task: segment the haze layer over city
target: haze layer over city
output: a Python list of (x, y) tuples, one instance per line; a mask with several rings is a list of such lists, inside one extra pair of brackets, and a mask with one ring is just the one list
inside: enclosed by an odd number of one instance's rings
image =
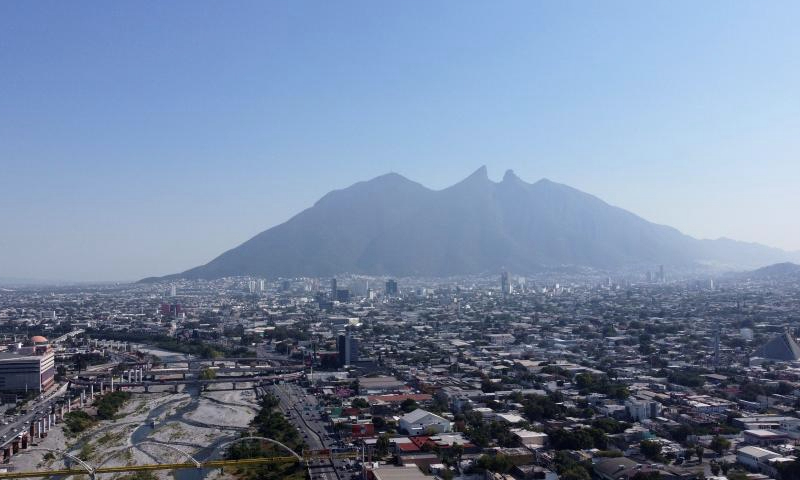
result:
[(166, 3), (8, 2), (0, 4), (0, 452), (0, 478), (148, 480), (800, 480), (800, 189), (799, 5), (794, 2), (237, 2), (179, 1)]

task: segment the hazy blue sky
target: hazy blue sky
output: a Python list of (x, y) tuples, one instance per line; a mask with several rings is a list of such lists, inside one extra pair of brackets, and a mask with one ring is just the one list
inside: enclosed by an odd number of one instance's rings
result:
[(529, 182), (544, 177), (587, 191), (655, 222), (672, 225), (693, 236), (711, 238), (723, 236), (800, 250), (800, 2), (672, 1), (591, 2), (285, 1), (245, 2), (0, 2), (0, 277), (88, 280), (120, 280), (176, 272), (200, 264), (307, 207), (328, 191), (393, 170), (433, 188), (449, 186), (485, 163), (496, 180), (510, 167)]

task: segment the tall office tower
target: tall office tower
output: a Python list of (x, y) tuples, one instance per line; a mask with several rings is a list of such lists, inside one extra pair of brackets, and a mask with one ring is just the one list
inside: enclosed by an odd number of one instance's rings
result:
[(358, 361), (359, 351), (359, 344), (358, 339), (354, 338), (349, 331), (344, 335), (339, 335), (337, 343), (339, 358), (339, 362), (340, 366), (348, 366), (357, 361)]
[(336, 278), (332, 278), (330, 283), (331, 293), (331, 298), (335, 300), (336, 300), (337, 296), (338, 287), (337, 286), (337, 282)]
[(252, 280), (248, 282), (248, 290), (250, 294), (254, 294), (256, 290), (256, 282), (253, 280)]
[(350, 290), (345, 288), (346, 289), (337, 289), (334, 299), (340, 302), (345, 302), (343, 303), (349, 302), (351, 297)]
[(659, 282), (664, 283), (665, 283), (665, 276), (664, 269), (664, 265), (660, 265), (659, 268)]
[(262, 280), (259, 280), (259, 292), (265, 292), (266, 290), (266, 282), (264, 279), (260, 279)]
[(504, 295), (507, 295), (511, 293), (511, 285), (509, 280), (509, 276), (508, 272), (505, 271), (501, 273), (501, 290)]
[(170, 296), (174, 297), (177, 296), (177, 289), (176, 285), (173, 284), (171, 285)]
[(720, 353), (720, 346), (721, 326), (718, 318), (715, 323), (713, 342), (714, 340), (714, 365), (715, 369), (719, 369)]
[(386, 296), (397, 296), (398, 294), (398, 287), (397, 283), (394, 279), (390, 279), (386, 281), (385, 286), (385, 292)]

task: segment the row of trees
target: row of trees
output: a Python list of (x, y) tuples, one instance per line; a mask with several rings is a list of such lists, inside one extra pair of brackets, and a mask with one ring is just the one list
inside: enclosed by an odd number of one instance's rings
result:
[[(284, 416), (279, 409), (279, 401), (275, 396), (267, 395), (262, 398), (259, 412), (250, 424), (254, 431), (247, 433), (243, 433), (243, 436), (260, 436), (277, 440), (297, 452), (301, 452), (304, 448), (304, 443), (298, 431)], [(267, 466), (267, 465), (244, 467), (237, 471), (237, 475), (249, 480), (277, 480), (282, 479), (305, 480), (305, 472), (300, 464), (277, 464)], [(252, 458), (277, 454), (282, 455), (286, 454), (280, 447), (256, 441), (235, 443), (228, 448), (225, 456), (229, 459), (235, 459)]]
[(69, 412), (64, 415), (64, 421), (68, 433), (74, 435), (84, 431), (93, 426), (99, 420), (109, 420), (114, 418), (119, 410), (131, 396), (131, 392), (124, 392), (120, 391), (105, 394), (97, 399), (94, 404), (97, 411), (96, 417), (90, 416), (87, 412), (80, 410)]

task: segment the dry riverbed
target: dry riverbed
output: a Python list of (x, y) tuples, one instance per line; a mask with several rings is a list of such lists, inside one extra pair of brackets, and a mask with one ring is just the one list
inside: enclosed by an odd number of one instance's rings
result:
[[(216, 442), (223, 446), (222, 438), (233, 438), (250, 423), (257, 410), (257, 402), (252, 390), (232, 391), (204, 392), (198, 397), (184, 392), (177, 393), (169, 392), (144, 394), (136, 392), (119, 412), (115, 420), (101, 421), (88, 430), (76, 436), (65, 436), (61, 423), (54, 427), (45, 439), (37, 440), (35, 447), (62, 450), (85, 459), (92, 466), (117, 466), (150, 463), (184, 463), (188, 459), (180, 453), (148, 442), (166, 443), (191, 455), (209, 455), (207, 447)], [(64, 468), (65, 462), (60, 457), (47, 454), (43, 451), (22, 451), (12, 458), (12, 466), (19, 471)], [(169, 471), (155, 472), (159, 478), (168, 479), (174, 475)], [(216, 471), (205, 477), (212, 480), (220, 476)], [(105, 478), (118, 478), (125, 474), (113, 474)], [(211, 456), (218, 457), (221, 452), (215, 452)], [(155, 421), (155, 428), (151, 427), (151, 421)]]

